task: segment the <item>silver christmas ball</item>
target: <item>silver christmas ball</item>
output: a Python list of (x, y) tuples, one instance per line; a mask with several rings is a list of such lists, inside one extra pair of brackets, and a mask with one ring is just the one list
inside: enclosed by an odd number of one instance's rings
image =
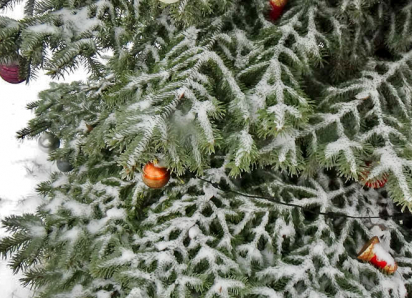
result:
[(57, 160), (57, 168), (62, 172), (71, 172), (69, 171), (73, 170), (73, 166), (67, 161), (63, 160)]
[(48, 153), (60, 147), (60, 140), (54, 135), (52, 133), (46, 132), (42, 134), (38, 140), (38, 145), (41, 151)]

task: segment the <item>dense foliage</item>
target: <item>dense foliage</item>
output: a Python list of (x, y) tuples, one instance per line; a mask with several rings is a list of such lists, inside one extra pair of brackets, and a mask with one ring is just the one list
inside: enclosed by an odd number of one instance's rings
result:
[[(63, 76), (82, 64), (91, 72), (87, 83), (53, 84), (28, 106), (37, 116), (17, 134), (19, 138), (34, 138), (46, 130), (58, 136), (64, 145), (49, 155), (52, 160), (68, 159), (75, 169), (69, 174), (55, 173), (37, 188), (44, 201), (35, 214), (9, 217), (2, 223), (12, 234), (0, 241), (0, 253), (11, 258), (11, 268), (25, 272), (24, 284), (35, 287), (37, 297), (128, 297), (405, 297), (412, 289), (412, 238), (407, 221), (384, 216), (412, 209), (412, 34), (412, 1), (346, 0), (290, 0), (280, 20), (272, 22), (267, 17), (270, 6), (267, 0), (182, 0), (170, 6), (156, 0), (113, 0), (85, 1), (29, 0), (26, 4), (26, 18), (18, 21), (0, 16), (0, 63), (18, 59), (30, 84), (38, 69), (45, 68), (51, 77)], [(355, 258), (364, 242), (376, 235), (399, 264), (398, 270), (392, 277)], [(140, 172), (143, 164), (159, 158), (172, 172), (171, 182), (161, 190), (148, 189), (141, 180)], [(365, 181), (375, 181), (388, 178), (385, 188), (378, 191), (364, 187)], [(339, 217), (335, 214), (355, 216), (382, 216), (374, 220)], [(19, 1), (0, 0), (0, 8), (10, 8)], [(302, 210), (277, 204), (276, 200), (306, 207)]]

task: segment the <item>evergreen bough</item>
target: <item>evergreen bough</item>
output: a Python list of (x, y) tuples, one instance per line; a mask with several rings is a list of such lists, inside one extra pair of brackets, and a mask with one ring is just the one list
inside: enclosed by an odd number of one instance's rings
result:
[[(182, 0), (169, 6), (157, 0), (119, 0), (79, 1), (31, 0), (25, 3), (25, 18), (18, 21), (0, 16), (0, 62), (5, 63), (19, 56), (26, 62), (22, 71), (32, 80), (43, 67), (52, 78), (64, 76), (83, 64), (90, 72), (87, 83), (55, 84), (39, 94), (39, 100), (28, 105), (36, 115), (18, 134), (19, 139), (34, 138), (44, 131), (52, 132), (64, 142), (64, 146), (51, 153), (51, 160), (68, 159), (75, 169), (69, 174), (54, 173), (36, 189), (45, 200), (35, 213), (8, 217), (2, 223), (11, 234), (0, 241), (0, 252), (11, 259), (11, 269), (24, 272), (23, 283), (34, 288), (37, 297), (81, 298), (126, 297), (404, 297), (412, 292), (412, 251), (410, 221), (388, 216), (412, 210), (412, 33), (412, 1), (408, 0), (291, 0), (280, 20), (274, 23), (267, 19), (268, 0)], [(385, 248), (394, 256), (400, 268), (392, 276), (356, 259), (358, 250), (370, 237), (378, 235)], [(147, 189), (139, 173), (144, 163), (160, 157), (172, 172), (172, 180), (161, 190)], [(378, 190), (363, 187), (366, 172), (369, 180), (389, 178), (385, 188)], [(0, 0), (0, 8), (10, 8), (22, 1)], [(280, 205), (276, 201), (300, 205), (303, 209)], [(197, 229), (196, 237), (189, 238), (189, 229)], [(345, 217), (382, 217), (377, 220)]]

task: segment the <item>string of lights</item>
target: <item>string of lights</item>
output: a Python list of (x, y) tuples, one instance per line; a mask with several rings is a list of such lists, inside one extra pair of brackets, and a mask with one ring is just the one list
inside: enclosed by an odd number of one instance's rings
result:
[(301, 205), (290, 203), (280, 201), (273, 197), (264, 196), (242, 193), (231, 189), (227, 190), (222, 189), (218, 184), (211, 181), (203, 178), (198, 178), (201, 180), (210, 184), (214, 187), (224, 192), (228, 192), (236, 194), (242, 196), (250, 198), (259, 199), (263, 199), (271, 202), (277, 204), (297, 208), (304, 210), (306, 212), (311, 213), (315, 215), (320, 215), (330, 217), (335, 217), (333, 218), (339, 217), (355, 219), (382, 219), (387, 220), (390, 218), (401, 220), (405, 219), (412, 218), (412, 214), (400, 213), (395, 213), (390, 215), (374, 216), (354, 216), (346, 214), (334, 212), (318, 212)]

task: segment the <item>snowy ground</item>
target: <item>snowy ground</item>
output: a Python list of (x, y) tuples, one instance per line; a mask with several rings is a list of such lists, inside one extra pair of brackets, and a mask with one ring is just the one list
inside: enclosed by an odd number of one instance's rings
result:
[[(41, 181), (47, 180), (50, 173), (57, 170), (56, 165), (47, 160), (48, 156), (38, 149), (36, 140), (26, 140), (22, 143), (16, 139), (16, 132), (25, 127), (29, 119), (33, 117), (32, 113), (25, 108), (26, 104), (36, 100), (38, 92), (47, 88), (50, 80), (44, 75), (37, 80), (31, 82), (29, 86), (23, 83), (19, 85), (12, 85), (0, 80), (0, 135), (1, 139), (0, 146), (0, 220), (11, 214), (20, 214), (34, 211), (43, 199), (35, 194), (35, 186)], [(33, 296), (31, 290), (21, 287), (19, 281), (20, 275), (13, 275), (11, 270), (7, 266), (8, 260), (2, 259), (0, 263), (0, 280), (1, 298), (28, 298)], [(21, 18), (24, 10), (20, 4), (12, 11), (8, 11), (0, 14), (15, 18)], [(70, 77), (66, 82), (85, 78), (84, 72), (80, 71)], [(0, 237), (6, 236), (6, 231), (1, 228)]]

